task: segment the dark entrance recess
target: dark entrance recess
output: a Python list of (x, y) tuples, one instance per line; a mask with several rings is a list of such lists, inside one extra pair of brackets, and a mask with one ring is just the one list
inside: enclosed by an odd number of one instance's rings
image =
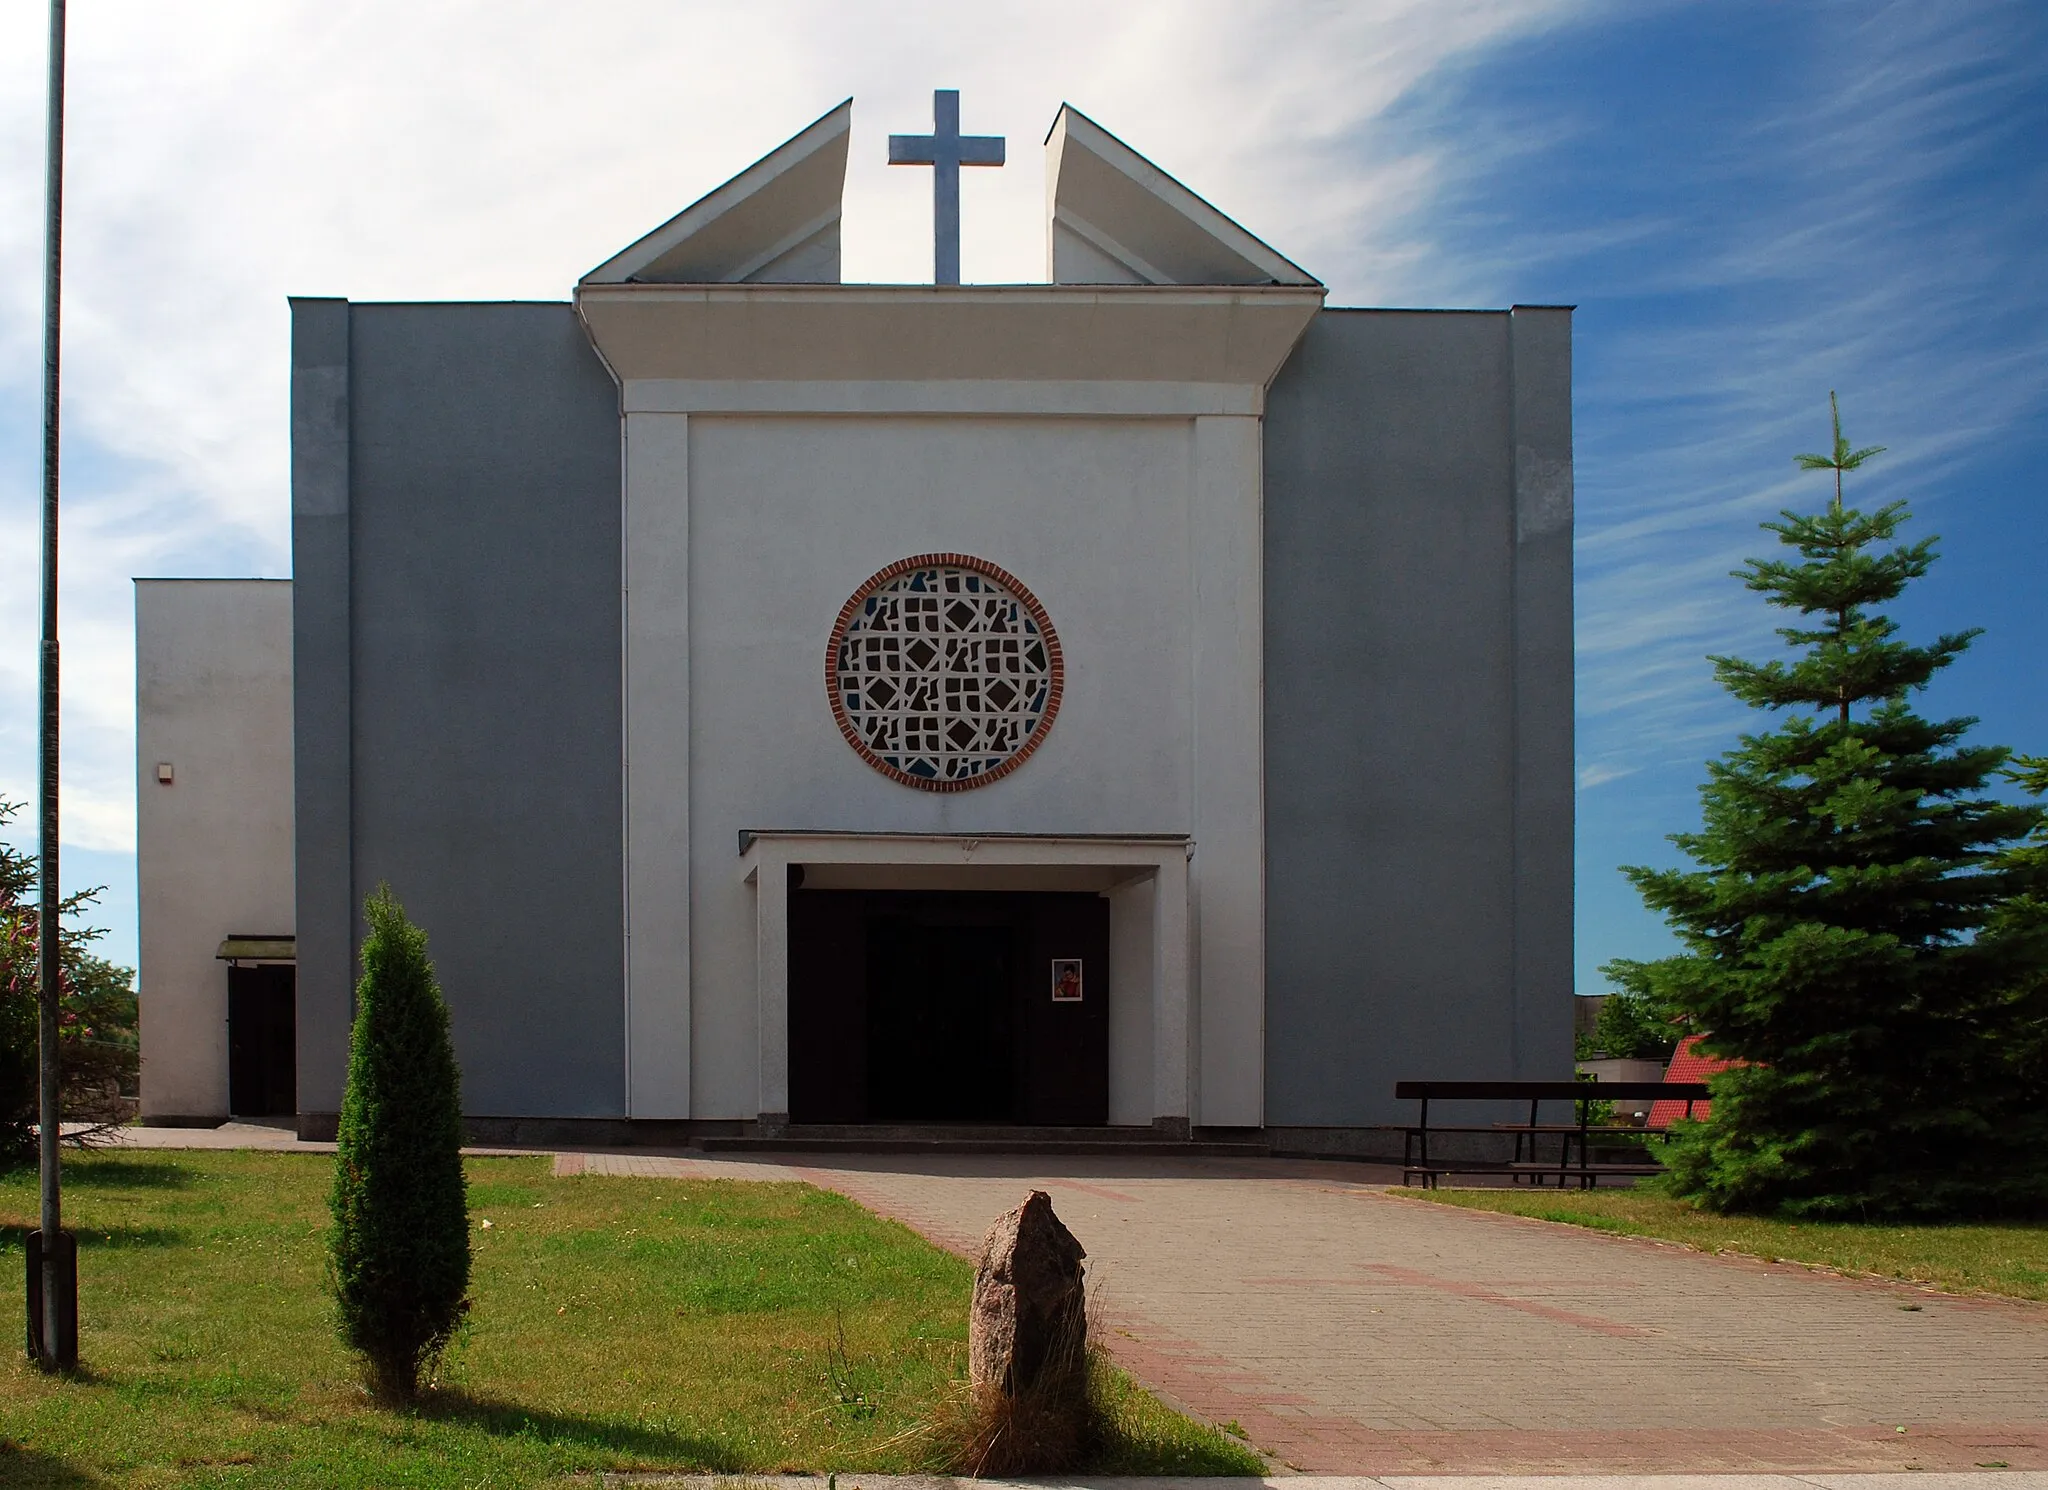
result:
[[(1108, 901), (1089, 893), (791, 890), (789, 913), (790, 1118), (797, 1123), (1002, 1123), (1044, 1125), (1102, 1125), (1108, 1121)], [(1053, 1000), (1053, 962), (1082, 962), (1082, 999)]]
[(295, 964), (263, 964), (229, 967), (229, 1109), (234, 1116), (293, 1115), (296, 1110)]

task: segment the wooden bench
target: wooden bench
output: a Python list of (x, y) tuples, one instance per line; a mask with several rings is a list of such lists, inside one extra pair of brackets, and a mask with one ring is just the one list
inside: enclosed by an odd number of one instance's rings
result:
[[(1396, 1099), (1420, 1101), (1419, 1123), (1405, 1129), (1403, 1183), (1419, 1177), (1424, 1188), (1435, 1188), (1439, 1177), (1449, 1174), (1505, 1174), (1516, 1182), (1594, 1187), (1602, 1177), (1630, 1178), (1659, 1173), (1662, 1167), (1646, 1146), (1655, 1129), (1591, 1122), (1592, 1104), (1620, 1100), (1683, 1101), (1688, 1119), (1695, 1103), (1708, 1101), (1710, 1090), (1704, 1083), (1521, 1081), (1406, 1081), (1395, 1084)], [(1529, 1120), (1481, 1125), (1430, 1123), (1431, 1101), (1527, 1101)], [(1512, 1137), (1514, 1151), (1509, 1159), (1433, 1160), (1429, 1137), (1454, 1133)], [(1640, 1161), (1594, 1162), (1594, 1143), (1601, 1139), (1632, 1140), (1646, 1145)], [(1540, 1105), (1545, 1102), (1576, 1102), (1576, 1123), (1540, 1123)], [(1556, 1161), (1544, 1158), (1538, 1148), (1545, 1139), (1557, 1140)]]

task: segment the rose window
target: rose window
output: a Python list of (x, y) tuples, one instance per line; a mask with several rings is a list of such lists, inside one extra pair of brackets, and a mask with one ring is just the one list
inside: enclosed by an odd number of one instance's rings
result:
[(840, 612), (826, 659), (827, 684), (835, 717), (851, 745), (870, 765), (903, 784), (934, 791), (962, 791), (994, 781), (1019, 766), (1049, 731), (1058, 709), (1064, 679), (1060, 645), (1042, 605), (1014, 578), (992, 564), (961, 554), (933, 554), (902, 560), (875, 575), (856, 591)]

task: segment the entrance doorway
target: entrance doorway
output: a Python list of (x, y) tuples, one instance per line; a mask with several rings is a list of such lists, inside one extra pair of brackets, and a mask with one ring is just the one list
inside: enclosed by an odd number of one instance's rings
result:
[(796, 890), (789, 896), (790, 1119), (802, 1123), (915, 1123), (1103, 1125), (1108, 1113), (1108, 901), (1090, 893)]
[(237, 1117), (296, 1115), (295, 964), (260, 964), (229, 967), (229, 1111)]

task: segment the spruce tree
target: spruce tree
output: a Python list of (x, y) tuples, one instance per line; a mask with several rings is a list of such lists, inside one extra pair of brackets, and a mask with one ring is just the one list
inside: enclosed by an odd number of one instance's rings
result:
[(470, 1251), (461, 1148), (459, 1077), (450, 1039), (448, 1014), (428, 960), (426, 933), (411, 923), (387, 886), (380, 886), (364, 905), (370, 932), (363, 944), (347, 1084), (340, 1115), (332, 1210), (331, 1260), (342, 1338), (363, 1359), (372, 1389), (385, 1400), (410, 1401), (419, 1391), (421, 1374), (446, 1346), (467, 1309)]
[[(1999, 909), (1989, 933), (2037, 949), (2030, 975), (2024, 975), (2015, 993), (2014, 1012), (2021, 1034), (2010, 1046), (2010, 1081), (2019, 1098), (2039, 1109), (2048, 1108), (2048, 811), (2044, 811), (2043, 820), (2029, 839), (2008, 849), (2000, 858), (2000, 865), (2018, 871), (2018, 878), (2031, 888)], [(2015, 756), (2003, 773), (2008, 780), (2036, 797), (2048, 799), (2048, 756)]]
[(1793, 655), (1763, 662), (1713, 657), (1717, 681), (1743, 703), (1784, 717), (1708, 765), (1701, 831), (1672, 836), (1696, 869), (1624, 869), (1648, 905), (1665, 915), (1686, 949), (1679, 956), (1614, 969), (1680, 1026), (1703, 1034), (1703, 1051), (1741, 1063), (1715, 1078), (1711, 1120), (1680, 1131), (1669, 1152), (1672, 1188), (1716, 1209), (1867, 1218), (2019, 1212), (2048, 1201), (2048, 1125), (2040, 1071), (2025, 1064), (2041, 1048), (2038, 991), (2047, 950), (2038, 913), (2042, 868), (2013, 852), (2044, 819), (2040, 807), (2002, 803), (1984, 792), (2009, 752), (1964, 741), (1975, 719), (1922, 719), (1908, 701), (1969, 646), (1974, 630), (1913, 645), (1881, 610), (1934, 562), (1935, 539), (1893, 543), (1908, 514), (1902, 501), (1865, 513), (1843, 505), (1841, 480), (1879, 452), (1849, 447), (1835, 412), (1832, 452), (1797, 458), (1801, 467), (1834, 471), (1836, 495), (1822, 511), (1764, 524), (1796, 557), (1752, 560), (1736, 577), (1797, 620), (1779, 631)]

